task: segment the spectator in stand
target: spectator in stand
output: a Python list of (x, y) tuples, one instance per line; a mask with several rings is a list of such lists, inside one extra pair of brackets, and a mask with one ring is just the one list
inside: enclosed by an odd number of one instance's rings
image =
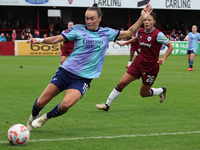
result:
[(20, 40), (28, 40), (24, 37), (26, 36), (22, 34), (20, 38)]
[(177, 35), (175, 30), (174, 28), (170, 34), (170, 39), (171, 41), (175, 41), (175, 39)]
[(6, 41), (13, 41), (11, 39), (11, 35), (10, 37), (9, 33), (5, 33), (7, 34), (5, 35)]
[(17, 37), (16, 30), (14, 28), (12, 31), (11, 38), (12, 36), (12, 41), (15, 41)]
[(49, 37), (54, 36), (53, 29), (52, 27), (49, 31), (48, 35)]
[(180, 41), (184, 41), (185, 36), (180, 29), (179, 31), (178, 29), (178, 33), (177, 36), (179, 37)]
[(46, 38), (47, 36), (47, 34), (45, 32), (43, 35), (43, 38)]
[(25, 30), (27, 29), (23, 29), (20, 34), (20, 39), (23, 34), (25, 37), (26, 34)]
[(25, 37), (26, 39), (30, 39), (31, 31), (28, 27), (25, 29)]
[(7, 41), (5, 36), (3, 32), (2, 32), (0, 36), (0, 42), (4, 42)]
[(34, 38), (40, 38), (39, 31), (35, 30), (33, 37)]
[(180, 41), (179, 37), (177, 35), (174, 41)]
[(56, 35), (60, 35), (60, 31), (58, 29), (56, 32)]

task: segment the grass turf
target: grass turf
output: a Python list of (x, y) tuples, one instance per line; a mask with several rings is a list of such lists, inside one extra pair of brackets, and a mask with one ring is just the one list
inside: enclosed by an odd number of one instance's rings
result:
[[(93, 150), (107, 149), (111, 150), (122, 149), (130, 150), (134, 149), (149, 150), (194, 149), (192, 150), (200, 149), (200, 128), (199, 130), (200, 118), (199, 108), (200, 104), (199, 98), (200, 72), (200, 57), (196, 56), (194, 62), (194, 71), (188, 72), (188, 67), (187, 56), (170, 56), (160, 68), (160, 72), (153, 87), (158, 87), (167, 86), (167, 100), (160, 105), (158, 96), (146, 98), (140, 97), (139, 92), (141, 84), (141, 80), (135, 81), (125, 88), (121, 95), (116, 99), (108, 112), (99, 111), (95, 108), (95, 104), (100, 103), (105, 103), (108, 96), (120, 79), (126, 70), (125, 66), (128, 61), (128, 56), (106, 56), (105, 62), (99, 79), (94, 79), (91, 83), (91, 87), (80, 101), (76, 104), (64, 115), (54, 119), (49, 120), (44, 126), (31, 132), (31, 137), (29, 142), (23, 146), (12, 146), (7, 142), (7, 131), (12, 124), (20, 123), (25, 125), (31, 113), (32, 106), (35, 99), (39, 96), (55, 73), (60, 61), (60, 57), (56, 56), (1, 56), (0, 59), (0, 119), (0, 149), (4, 150), (16, 149), (43, 150), (48, 149)], [(56, 105), (62, 101), (64, 93), (61, 93), (50, 102), (42, 111), (44, 113), (49, 111)], [(121, 135), (125, 135), (125, 137), (117, 137)], [(196, 133), (191, 133), (194, 131), (199, 131)], [(45, 141), (40, 140), (45, 138)]]

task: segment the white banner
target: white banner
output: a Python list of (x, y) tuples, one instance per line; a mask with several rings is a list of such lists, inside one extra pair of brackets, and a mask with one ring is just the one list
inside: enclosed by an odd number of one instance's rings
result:
[[(106, 8), (144, 8), (144, 7), (148, 2), (150, 0), (0, 0), (0, 5), (4, 5), (23, 6), (50, 6), (69, 7), (89, 7), (93, 5), (93, 3), (97, 3), (99, 7)], [(200, 10), (200, 0), (151, 0), (150, 2), (152, 5), (154, 9), (178, 9), (195, 10)]]
[[(106, 55), (130, 55), (130, 51), (131, 45), (120, 46), (114, 42), (109, 42), (109, 47), (106, 53)], [(165, 54), (167, 50), (167, 46), (163, 45), (162, 46), (160, 51), (160, 55), (164, 55)], [(122, 43), (126, 41), (117, 41)], [(137, 55), (136, 51), (135, 54), (136, 55)]]
[[(131, 49), (130, 43), (129, 45), (121, 46), (120, 46), (114, 42), (109, 42), (109, 47), (107, 51), (106, 50), (106, 55), (130, 55), (130, 47)], [(117, 41), (120, 42), (126, 42), (124, 41)]]
[(4, 5), (15, 6), (51, 6), (51, 0), (0, 0), (0, 5)]

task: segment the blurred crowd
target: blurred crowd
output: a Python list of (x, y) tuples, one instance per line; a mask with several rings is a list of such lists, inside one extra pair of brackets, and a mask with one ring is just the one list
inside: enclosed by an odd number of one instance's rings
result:
[[(48, 29), (42, 32), (40, 32), (34, 29), (32, 25), (29, 25), (23, 21), (13, 24), (9, 21), (3, 20), (0, 19), (0, 41), (8, 41), (23, 40), (27, 40), (33, 37), (34, 38), (38, 37), (39, 38), (43, 38), (51, 36), (58, 35), (65, 29), (67, 28), (66, 24), (63, 23), (62, 19), (58, 18), (55, 19), (55, 18), (48, 21)], [(178, 23), (176, 23), (172, 25), (168, 24), (164, 25), (159, 24), (158, 23), (156, 27), (165, 34), (167, 38), (168, 38), (172, 41), (184, 41), (184, 39), (187, 35), (189, 31), (192, 28), (187, 25), (181, 24), (177, 22)], [(105, 27), (110, 27), (116, 29), (122, 30), (126, 30), (129, 28), (128, 25), (121, 26), (116, 24), (114, 21), (110, 24), (107, 24), (103, 19), (100, 25), (100, 26)]]

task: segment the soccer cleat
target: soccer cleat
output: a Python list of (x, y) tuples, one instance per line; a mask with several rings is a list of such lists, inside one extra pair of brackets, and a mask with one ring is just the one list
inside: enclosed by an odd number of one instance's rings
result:
[(33, 128), (39, 128), (40, 127), (48, 121), (47, 114), (48, 113), (45, 114), (38, 118), (33, 121), (32, 124)]
[(127, 65), (126, 64), (126, 68), (129, 68), (131, 66)]
[(108, 111), (110, 107), (106, 104), (96, 104), (96, 108), (100, 110)]
[(162, 87), (163, 91), (159, 96), (160, 98), (160, 103), (161, 103), (165, 100), (166, 96), (166, 91), (167, 91), (166, 87)]
[(32, 122), (36, 119), (40, 117), (41, 113), (40, 111), (39, 114), (36, 116), (35, 117), (31, 114), (29, 119), (27, 123), (27, 127), (29, 130), (30, 131), (31, 131), (35, 128), (32, 126)]
[(188, 68), (188, 71), (193, 71), (195, 69), (193, 68)]

